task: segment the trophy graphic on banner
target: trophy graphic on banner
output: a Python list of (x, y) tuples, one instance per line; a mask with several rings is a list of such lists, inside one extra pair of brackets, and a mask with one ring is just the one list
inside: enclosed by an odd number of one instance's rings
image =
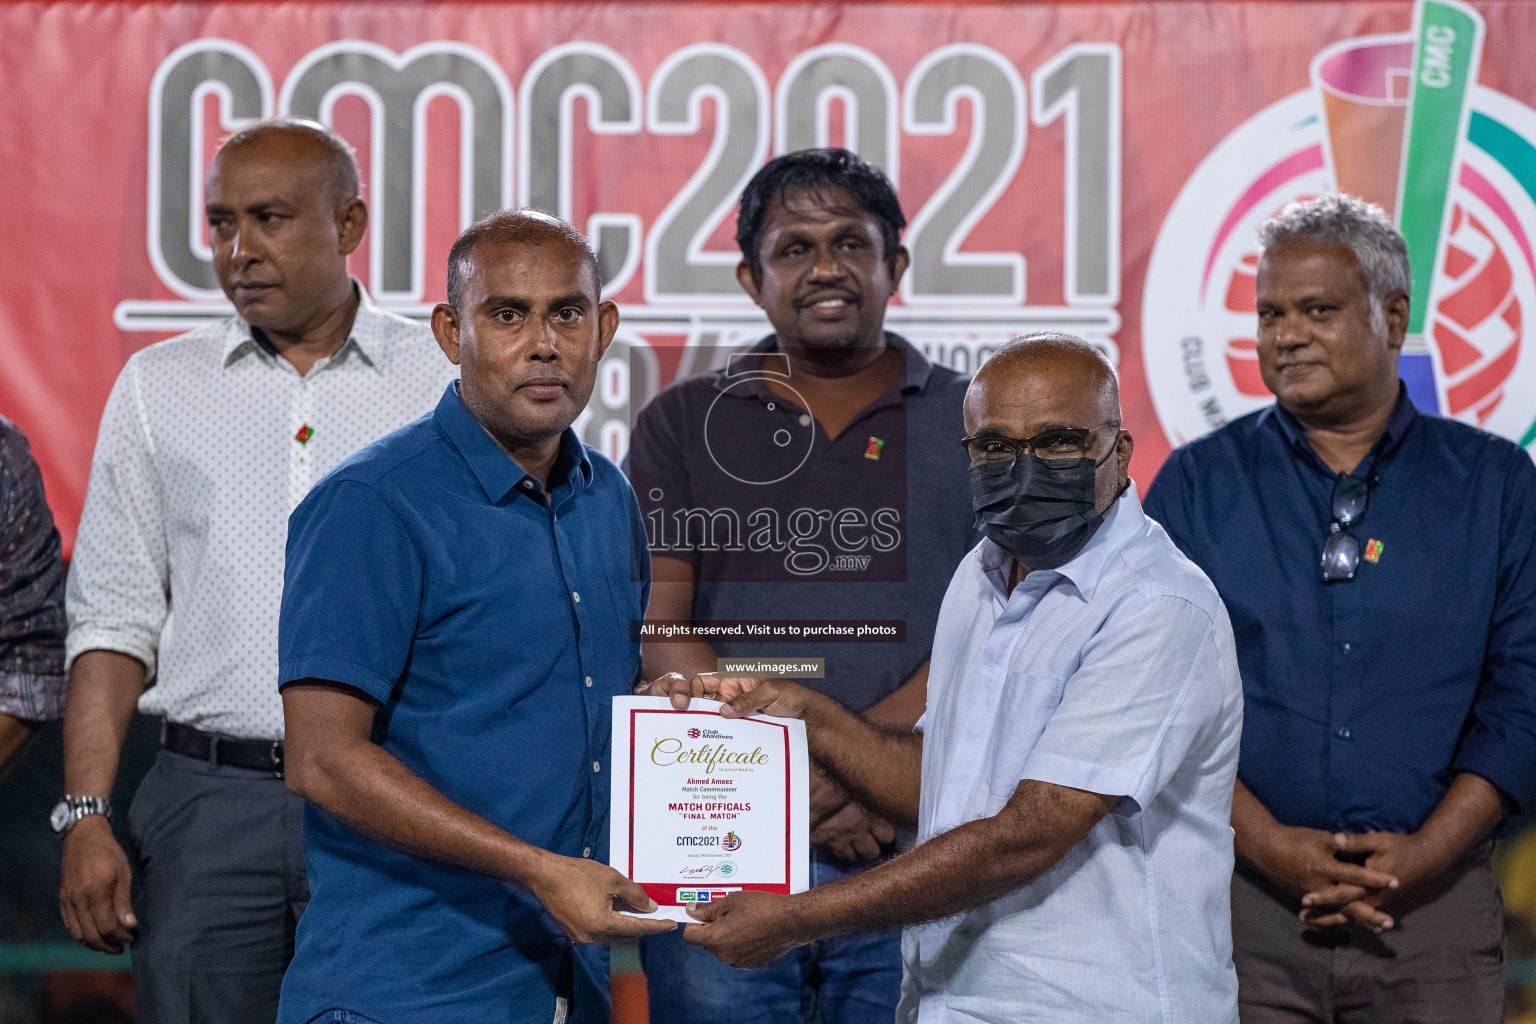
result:
[(1376, 203), (1393, 216), (1407, 244), (1412, 272), (1410, 324), (1400, 360), (1400, 374), (1415, 405), (1429, 412), (1446, 412), (1448, 365), (1460, 361), (1458, 346), (1470, 347), (1455, 325), (1436, 318), (1437, 307), (1449, 297), (1441, 294), (1439, 269), (1445, 266), (1447, 241), (1461, 226), (1462, 214), (1451, 198), (1461, 170), (1459, 151), (1466, 137), (1472, 88), (1475, 84), (1483, 43), (1484, 21), (1472, 8), (1455, 0), (1421, 0), (1415, 6), (1413, 33), (1355, 38), (1320, 51), (1310, 67), (1313, 86), (1322, 97), (1328, 153), (1337, 189)]

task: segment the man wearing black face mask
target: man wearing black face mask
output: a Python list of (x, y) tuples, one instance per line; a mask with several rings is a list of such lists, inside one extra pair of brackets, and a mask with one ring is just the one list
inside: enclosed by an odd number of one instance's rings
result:
[[(971, 459), (970, 480), (978, 529), (1004, 551), (1015, 556), (1013, 572), (1056, 569), (1075, 558), (1104, 522), (1105, 515), (1099, 506), (1098, 470), (1121, 450), (1119, 439), (1100, 460), (1092, 458), (1093, 430), (1054, 426), (1024, 442), (988, 430), (969, 436), (963, 442)], [(1118, 419), (1099, 424), (1104, 429), (1120, 427)], [(1111, 501), (1118, 499), (1129, 483), (1120, 483)], [(1124, 469), (1117, 464), (1118, 475), (1124, 476)]]
[(917, 849), (869, 871), (796, 896), (741, 891), (695, 911), (684, 936), (732, 964), (751, 967), (821, 937), (905, 925), (903, 994), (897, 1024), (986, 1020), (1088, 1024), (1109, 1020), (1235, 1024), (1237, 988), (1226, 921), (1233, 852), (1229, 819), (1241, 725), (1241, 691), (1231, 627), (1213, 586), (1141, 509), (1128, 469), (1133, 439), (1121, 429), (1115, 372), (1093, 347), (1071, 336), (1039, 333), (1010, 342), (977, 374), (964, 403), (972, 487), (982, 541), (961, 563), (945, 596), (935, 639), (925, 713), (914, 733), (879, 729), (818, 694), (781, 680), (658, 680), (676, 707), (711, 689), (728, 702), (727, 717), (759, 712), (805, 720), (812, 755), (860, 801), (893, 821), (918, 827)]

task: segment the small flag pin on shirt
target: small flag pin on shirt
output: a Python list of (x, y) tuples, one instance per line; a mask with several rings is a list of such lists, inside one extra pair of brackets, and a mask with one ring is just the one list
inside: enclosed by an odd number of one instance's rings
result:
[(295, 440), (302, 445), (306, 445), (309, 440), (313, 437), (314, 431), (308, 424), (304, 424), (299, 429), (294, 436)]
[(883, 439), (872, 436), (868, 438), (868, 443), (864, 455), (865, 458), (877, 461), (880, 459), (885, 443)]

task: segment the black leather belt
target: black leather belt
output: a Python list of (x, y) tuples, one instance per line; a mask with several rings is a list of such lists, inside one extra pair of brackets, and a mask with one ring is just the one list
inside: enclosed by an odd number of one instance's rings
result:
[(279, 740), (245, 739), (203, 731), (187, 725), (163, 720), (161, 734), (161, 746), (178, 754), (213, 763), (272, 773), (277, 778), (283, 777), (283, 742)]

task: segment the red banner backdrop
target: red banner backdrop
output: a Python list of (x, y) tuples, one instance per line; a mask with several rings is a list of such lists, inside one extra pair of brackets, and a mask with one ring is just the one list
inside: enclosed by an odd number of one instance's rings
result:
[(995, 5), (418, 3), (16, 4), (0, 7), (0, 85), (9, 113), (0, 134), (0, 411), (30, 434), (68, 547), (80, 509), (100, 411), (117, 372), (131, 352), (223, 313), (200, 220), (202, 169), (222, 135), (248, 119), (284, 112), (325, 119), (356, 144), (374, 220), (352, 269), (383, 304), (419, 316), (444, 294), (446, 249), (462, 224), (504, 205), (535, 205), (568, 217), (597, 241), (609, 292), (621, 303), (625, 329), (580, 428), (589, 441), (622, 455), (631, 411), (655, 389), (764, 327), (734, 282), (734, 197), (753, 170), (774, 153), (815, 144), (848, 144), (892, 175), (908, 215), (913, 265), (889, 321), (943, 363), (973, 370), (997, 343), (1018, 331), (1051, 325), (1090, 336), (1117, 360), (1144, 484), (1173, 445), (1266, 402), (1253, 351), (1253, 226), (1288, 200), (1343, 185), (1386, 205), (1411, 237), (1422, 319), (1404, 365), (1417, 401), (1530, 443), (1536, 414), (1536, 359), (1523, 334), (1536, 309), (1536, 62), (1536, 3), (1401, 2)]

